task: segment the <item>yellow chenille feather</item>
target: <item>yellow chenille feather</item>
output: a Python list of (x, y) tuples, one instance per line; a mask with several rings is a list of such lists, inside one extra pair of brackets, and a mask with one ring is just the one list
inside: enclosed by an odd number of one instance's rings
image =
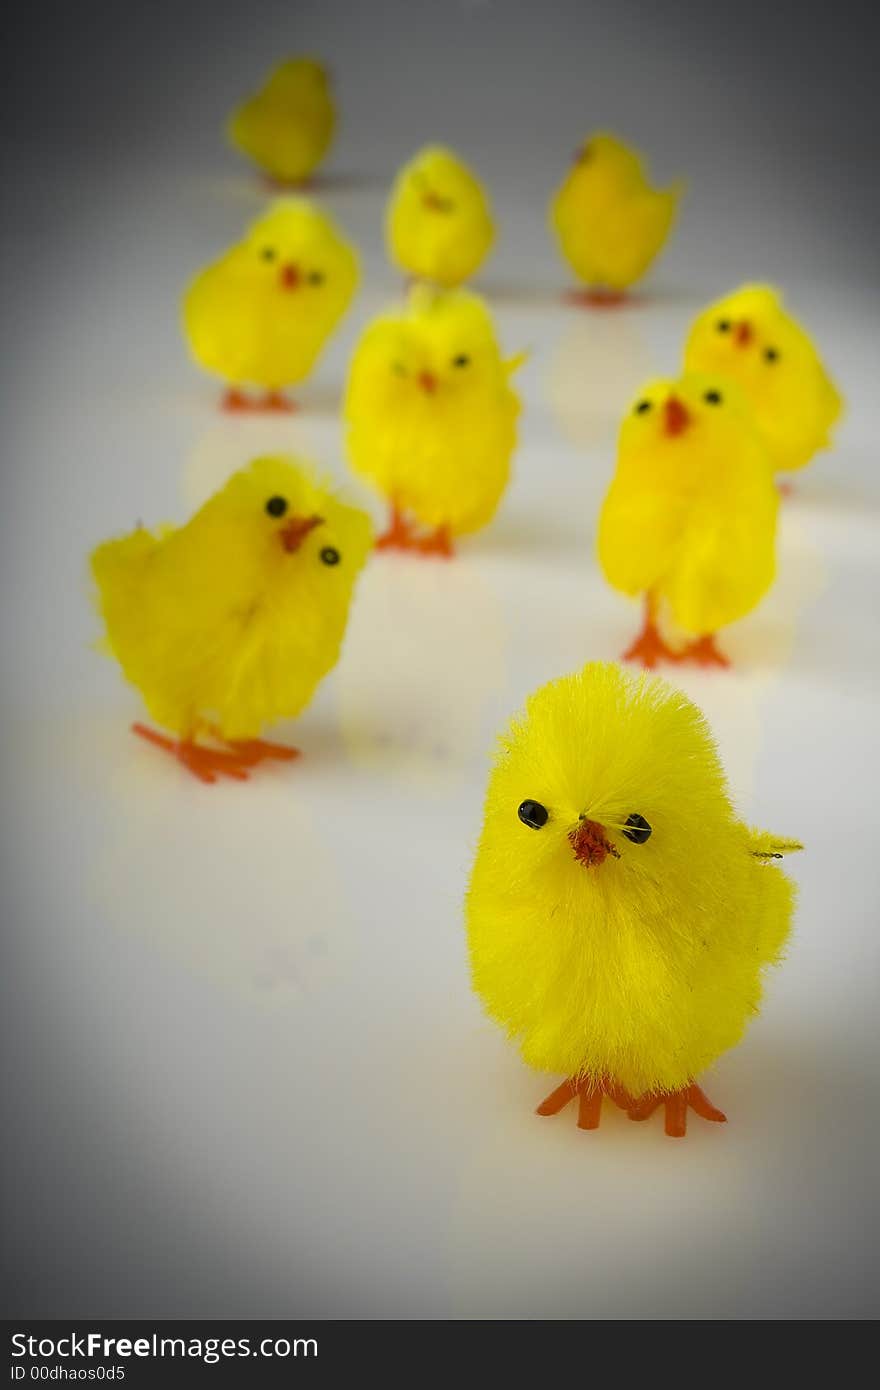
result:
[(492, 518), (509, 479), (519, 402), (508, 381), (520, 358), (506, 364), (502, 358), (490, 313), (482, 300), (466, 290), (442, 291), (417, 285), (403, 310), (380, 316), (367, 327), (356, 348), (351, 365), (344, 409), (351, 468), (390, 502), (428, 527), (448, 527), (452, 535), (478, 530)]
[(127, 679), (138, 688), (153, 719), (182, 738), (193, 739), (204, 728), (214, 728), (227, 740), (250, 739), (275, 720), (293, 717), (306, 705), (321, 679), (337, 661), (355, 581), (371, 544), (370, 524), (364, 514), (340, 501), (306, 466), (284, 457), (263, 457), (236, 474), (182, 527), (155, 533), (142, 529), (97, 547), (91, 565), (108, 642)]
[(488, 197), (477, 177), (451, 150), (431, 145), (420, 151), (397, 175), (386, 211), (386, 239), (390, 258), (405, 274), (448, 287), (459, 285), (472, 276), (485, 259), (495, 239), (495, 230)]
[(234, 386), (255, 385), (274, 391), (302, 380), (310, 372), (320, 352), (350, 302), (358, 281), (357, 256), (326, 213), (305, 199), (292, 198), (277, 200), (249, 229), (244, 240), (197, 275), (186, 292), (183, 304), (183, 327), (195, 361)]
[(776, 469), (789, 471), (803, 468), (817, 452), (832, 445), (831, 431), (842, 410), (842, 400), (827, 372), (817, 350), (804, 328), (785, 310), (780, 293), (769, 285), (747, 285), (711, 305), (698, 316), (690, 331), (685, 350), (685, 370), (709, 372), (727, 374), (736, 381), (749, 400)]
[(623, 291), (641, 279), (665, 243), (673, 223), (684, 186), (678, 183), (665, 190), (654, 190), (647, 181), (640, 155), (614, 136), (600, 131), (584, 141), (568, 174), (550, 204), (550, 221), (563, 255), (581, 281), (590, 288)]
[(599, 516), (598, 559), (608, 582), (628, 596), (650, 593), (667, 603), (675, 625), (691, 635), (710, 634), (749, 613), (770, 586), (775, 575), (775, 541), (778, 495), (765, 448), (754, 427), (750, 410), (733, 382), (697, 373), (674, 381), (656, 380), (643, 387), (624, 419), (620, 432), (616, 472)]
[[(467, 895), (466, 918), (473, 983), (488, 1012), (517, 1042), (530, 1066), (623, 1089), (632, 1097), (683, 1089), (740, 1037), (761, 999), (761, 969), (777, 960), (787, 938), (794, 899), (794, 886), (764, 852), (770, 846), (799, 847), (746, 828), (731, 806), (717, 752), (704, 718), (685, 696), (656, 677), (634, 676), (613, 664), (591, 663), (578, 673), (549, 683), (533, 694), (504, 737), (489, 781), (483, 826)], [(575, 837), (586, 821), (607, 838), (601, 862), (584, 863), (574, 855)], [(524, 824), (518, 809), (529, 800), (546, 810), (546, 824)], [(625, 833), (635, 813), (643, 842), (635, 843)]]
[(283, 183), (300, 184), (318, 167), (329, 147), (335, 130), (336, 113), (326, 69), (320, 63), (308, 58), (294, 58), (284, 62), (274, 69), (261, 90), (244, 102), (230, 117), (228, 132), (232, 144), (272, 177)]

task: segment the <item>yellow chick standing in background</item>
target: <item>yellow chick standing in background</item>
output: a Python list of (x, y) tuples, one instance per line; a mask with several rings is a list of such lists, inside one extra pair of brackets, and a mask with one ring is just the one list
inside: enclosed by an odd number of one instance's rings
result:
[[(730, 662), (715, 646), (714, 633), (752, 610), (770, 586), (775, 575), (775, 540), (778, 499), (766, 450), (755, 429), (749, 407), (732, 381), (695, 374), (673, 381), (657, 381), (645, 385), (621, 426), (616, 472), (600, 513), (598, 536), (599, 564), (611, 585), (629, 596), (645, 595), (644, 630), (623, 656), (652, 667), (661, 659), (727, 666)], [(676, 627), (694, 639), (678, 651), (668, 646), (658, 624), (665, 605)]]
[(472, 276), (485, 259), (495, 239), (495, 230), (488, 198), (478, 179), (456, 155), (444, 147), (430, 146), (420, 151), (397, 175), (386, 212), (386, 238), (390, 260), (406, 274), (447, 287), (457, 286)]
[(219, 774), (244, 780), (250, 768), (266, 758), (293, 759), (298, 750), (262, 741), (258, 736), (267, 724), (299, 714), (338, 657), (355, 583), (370, 548), (371, 532), (367, 516), (337, 499), (303, 467), (284, 457), (263, 457), (237, 473), (183, 526), (152, 533), (140, 527), (126, 537), (99, 545), (90, 560), (108, 645), (128, 681), (140, 691), (152, 719), (176, 736), (171, 739), (139, 724), (132, 726), (139, 735), (176, 756), (187, 769), (204, 782), (214, 782)]
[(574, 163), (550, 204), (550, 221), (565, 259), (587, 288), (571, 296), (577, 301), (594, 306), (611, 306), (623, 302), (626, 291), (644, 275), (664, 245), (675, 218), (684, 185), (678, 183), (665, 190), (654, 190), (647, 181), (642, 160), (638, 153), (612, 135), (599, 132), (589, 137), (576, 152)]
[(818, 451), (831, 445), (831, 430), (841, 413), (843, 403), (806, 331), (784, 308), (781, 294), (768, 285), (747, 285), (714, 303), (697, 317), (690, 331), (685, 348), (685, 370), (720, 372), (734, 379), (747, 397), (775, 468), (784, 472), (802, 469)]
[[(494, 514), (509, 479), (519, 402), (508, 381), (521, 359), (503, 361), (488, 308), (480, 298), (466, 290), (442, 291), (422, 285), (413, 287), (404, 310), (378, 317), (364, 332), (353, 354), (344, 407), (349, 459), (353, 470), (391, 503), (391, 522), (376, 548), (397, 548), (444, 556), (452, 555), (454, 538), (485, 526)], [(414, 522), (429, 530), (427, 537), (418, 535)]]
[(738, 1040), (761, 999), (761, 970), (779, 959), (789, 931), (795, 888), (773, 861), (801, 845), (746, 827), (733, 812), (711, 733), (697, 708), (657, 677), (633, 676), (612, 664), (590, 663), (581, 672), (549, 683), (533, 694), (505, 736), (488, 786), (484, 822), (467, 895), (466, 919), (473, 984), (489, 1015), (519, 1042), (524, 1060), (535, 1069), (564, 1073), (567, 1078), (539, 1107), (540, 1115), (553, 1115), (578, 1096), (580, 1128), (597, 1128), (603, 1095), (642, 1120), (663, 1104), (668, 1135), (685, 1135), (689, 1108), (706, 1120), (725, 1120), (697, 1085), (697, 1077)]
[(252, 160), (272, 179), (281, 184), (294, 185), (303, 183), (321, 162), (329, 147), (335, 130), (336, 114), (327, 72), (323, 65), (309, 58), (288, 59), (273, 70), (262, 89), (243, 103), (233, 114), (228, 125), (228, 135), (233, 145)]
[[(247, 232), (245, 239), (197, 275), (183, 296), (183, 329), (196, 363), (229, 383), (221, 404), (229, 411), (240, 411), (258, 408), (284, 412), (295, 408), (282, 394), (284, 388), (304, 380), (349, 304), (359, 281), (357, 255), (326, 214), (310, 202), (294, 198), (278, 200)], [(259, 407), (242, 389), (248, 386), (262, 387), (265, 393)]]

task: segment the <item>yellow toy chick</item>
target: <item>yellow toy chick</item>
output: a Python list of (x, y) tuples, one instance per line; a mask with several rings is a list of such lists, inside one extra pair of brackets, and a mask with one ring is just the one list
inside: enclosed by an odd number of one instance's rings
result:
[(228, 132), (231, 143), (278, 183), (291, 185), (302, 184), (321, 162), (331, 144), (336, 122), (336, 114), (327, 72), (323, 65), (311, 59), (301, 57), (287, 60), (273, 70), (262, 89), (243, 103), (230, 118)]
[(641, 155), (611, 134), (600, 132), (589, 137), (578, 149), (571, 169), (550, 203), (550, 221), (563, 255), (586, 288), (570, 296), (578, 302), (598, 306), (612, 306), (622, 302), (629, 287), (640, 280), (663, 247), (674, 221), (684, 185), (677, 183), (665, 190), (655, 190), (648, 184)]
[(472, 276), (485, 259), (495, 239), (495, 230), (488, 198), (476, 175), (453, 153), (444, 147), (430, 146), (420, 151), (397, 175), (386, 212), (386, 237), (390, 259), (406, 274), (447, 287), (457, 286)]
[(603, 1095), (641, 1120), (663, 1104), (668, 1135), (685, 1135), (689, 1108), (706, 1120), (725, 1120), (696, 1084), (698, 1076), (739, 1039), (761, 1001), (761, 970), (779, 959), (789, 931), (795, 888), (774, 862), (801, 845), (746, 827), (732, 809), (714, 742), (704, 718), (685, 696), (656, 677), (634, 676), (612, 664), (592, 663), (576, 674), (551, 682), (533, 694), (504, 737), (489, 781), (483, 826), (465, 904), (472, 982), (490, 1016), (518, 1041), (525, 1061), (536, 1069), (563, 1073), (568, 1078), (538, 1108), (540, 1115), (553, 1115), (578, 1096), (580, 1129), (598, 1128)]
[[(405, 309), (379, 317), (368, 326), (356, 348), (351, 365), (344, 408), (349, 458), (353, 470), (391, 503), (391, 522), (376, 547), (409, 549), (449, 557), (455, 537), (484, 527), (494, 514), (509, 479), (519, 402), (508, 381), (520, 360), (503, 361), (489, 311), (480, 297), (463, 290), (444, 291), (419, 284), (411, 290)], [(429, 530), (427, 535), (419, 535), (414, 522)]]
[(295, 408), (283, 396), (283, 389), (304, 379), (351, 301), (358, 281), (358, 257), (325, 213), (307, 200), (290, 198), (276, 201), (248, 231), (244, 239), (196, 276), (183, 297), (183, 327), (192, 355), (201, 367), (222, 377), (229, 385), (221, 403), (226, 410), (239, 411), (259, 408), (241, 389), (249, 385), (262, 387), (265, 393), (260, 408), (285, 412)]
[(305, 467), (286, 457), (261, 457), (236, 474), (183, 527), (150, 532), (142, 528), (97, 547), (90, 560), (108, 645), (127, 678), (140, 692), (152, 718), (176, 737), (171, 739), (137, 723), (136, 733), (171, 753), (202, 782), (214, 782), (219, 774), (244, 780), (250, 768), (266, 758), (294, 758), (298, 751), (260, 740), (264, 725), (299, 714), (339, 656), (354, 585), (370, 548), (371, 532), (367, 516), (333, 496)]
[[(677, 662), (727, 666), (730, 662), (715, 646), (714, 633), (749, 613), (771, 585), (775, 572), (775, 542), (778, 496), (765, 446), (756, 431), (750, 409), (733, 381), (692, 373), (676, 382), (657, 380), (642, 388), (620, 431), (616, 473), (601, 509), (598, 534), (598, 559), (610, 584), (629, 596), (645, 595), (645, 621), (641, 634), (623, 656), (652, 668), (661, 657)], [(665, 606), (675, 626), (694, 639), (680, 650), (673, 650), (660, 633), (660, 607)]]
[(784, 308), (781, 293), (768, 285), (746, 285), (710, 306), (697, 317), (689, 333), (685, 351), (685, 370), (722, 373), (734, 378), (749, 400), (776, 469), (790, 472), (804, 467), (818, 451), (830, 446), (832, 427), (842, 412), (842, 402), (807, 332)]

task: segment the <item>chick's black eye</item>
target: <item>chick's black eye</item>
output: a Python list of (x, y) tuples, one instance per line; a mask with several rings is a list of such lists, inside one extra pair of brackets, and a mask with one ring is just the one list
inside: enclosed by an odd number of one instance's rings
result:
[(642, 815), (633, 812), (627, 819), (622, 833), (627, 839), (636, 844), (643, 844), (649, 839), (652, 833), (652, 828)]
[(457, 354), (452, 360), (452, 365), (458, 368), (463, 368), (469, 365), (470, 361), (470, 357), (465, 354)]
[(721, 319), (716, 323), (717, 332), (726, 333), (730, 331), (731, 325), (730, 321), (727, 319)]
[(320, 559), (325, 565), (332, 566), (339, 564), (341, 557), (340, 553), (335, 547), (327, 546), (322, 549), (320, 553)]
[(651, 401), (644, 399), (638, 402), (635, 407), (635, 413), (639, 414), (643, 414), (650, 410), (651, 406)]
[(406, 370), (402, 362), (394, 361), (391, 368), (394, 374), (401, 377), (406, 375)]
[(269, 262), (274, 261), (276, 257), (276, 252), (274, 247), (263, 247), (260, 253), (262, 260)]
[(523, 823), (531, 828), (540, 829), (547, 823), (549, 817), (547, 809), (542, 804), (530, 799), (522, 801), (518, 809), (518, 817)]
[(712, 405), (718, 405), (722, 403), (722, 397), (721, 393), (715, 390), (709, 390), (704, 395), (704, 401)]
[(767, 347), (764, 352), (764, 357), (767, 362), (775, 362), (779, 359), (779, 354), (778, 350), (772, 347)]
[(307, 278), (309, 283), (313, 285), (319, 285), (324, 283), (326, 277), (323, 272), (316, 270), (310, 272)]
[(284, 515), (288, 507), (288, 503), (286, 499), (280, 496), (273, 496), (266, 502), (265, 509), (270, 516), (278, 518)]

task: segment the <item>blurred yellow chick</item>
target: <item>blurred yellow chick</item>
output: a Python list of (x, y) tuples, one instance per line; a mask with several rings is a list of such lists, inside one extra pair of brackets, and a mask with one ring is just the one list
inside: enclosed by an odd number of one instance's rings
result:
[(725, 1120), (696, 1084), (698, 1076), (739, 1039), (761, 1001), (761, 969), (779, 959), (789, 931), (795, 888), (773, 861), (802, 846), (746, 827), (732, 809), (714, 741), (702, 715), (686, 697), (656, 677), (634, 676), (612, 664), (590, 663), (583, 670), (539, 688), (504, 737), (488, 784), (483, 827), (467, 895), (466, 919), (473, 984), (487, 1011), (519, 1043), (524, 1060), (536, 1069), (563, 1073), (568, 1078), (539, 1107), (538, 1114), (553, 1115), (578, 1096), (580, 1128), (597, 1128), (603, 1095), (642, 1120), (663, 1103), (668, 1135), (684, 1135), (689, 1108), (708, 1120)]
[(550, 203), (550, 220), (562, 253), (586, 289), (572, 297), (589, 304), (610, 305), (622, 302), (626, 290), (643, 276), (664, 245), (675, 218), (683, 187), (679, 182), (664, 190), (655, 190), (648, 184), (640, 155), (613, 135), (600, 132), (589, 137), (578, 149), (572, 167)]
[[(508, 381), (519, 360), (503, 361), (489, 311), (480, 297), (463, 290), (446, 291), (415, 285), (403, 310), (380, 316), (366, 328), (353, 354), (344, 408), (349, 459), (353, 470), (392, 504), (390, 528), (378, 541), (379, 548), (401, 548), (451, 556), (454, 537), (482, 528), (493, 516), (509, 479), (519, 402)], [(429, 530), (428, 536), (418, 536), (414, 522)]]
[(723, 373), (735, 379), (749, 400), (776, 469), (788, 471), (803, 468), (818, 451), (831, 445), (831, 429), (841, 413), (843, 403), (806, 331), (784, 308), (781, 294), (771, 286), (748, 284), (711, 305), (698, 316), (690, 331), (685, 350), (685, 370)]
[(386, 237), (390, 259), (406, 274), (447, 287), (457, 286), (472, 276), (485, 259), (495, 239), (495, 230), (488, 198), (480, 182), (468, 167), (450, 150), (432, 145), (420, 151), (397, 175), (386, 212)]
[(283, 388), (304, 380), (351, 300), (358, 281), (358, 258), (327, 214), (305, 199), (278, 199), (259, 220), (250, 227), (244, 239), (196, 276), (185, 293), (183, 304), (183, 327), (192, 355), (201, 367), (222, 377), (229, 384), (222, 403), (227, 410), (239, 411), (256, 408), (242, 388), (251, 385), (265, 389), (260, 408), (284, 411), (294, 408), (282, 394)]
[[(623, 656), (653, 667), (660, 658), (726, 666), (729, 660), (715, 646), (714, 633), (753, 610), (774, 579), (778, 497), (766, 449), (755, 428), (749, 406), (732, 380), (691, 373), (676, 382), (659, 380), (646, 385), (625, 417), (620, 432), (616, 472), (600, 513), (597, 557), (610, 584), (629, 596), (645, 595), (644, 630)], [(660, 632), (660, 608), (665, 606), (676, 627), (695, 639), (679, 651), (671, 649)]]
[(243, 103), (230, 118), (228, 132), (232, 144), (252, 160), (273, 179), (283, 184), (298, 184), (304, 182), (325, 156), (333, 137), (336, 115), (327, 72), (321, 63), (301, 57), (285, 61), (273, 70), (262, 89)]
[(286, 457), (261, 457), (236, 474), (184, 526), (151, 532), (142, 528), (97, 547), (90, 561), (108, 645), (128, 680), (140, 691), (151, 717), (176, 739), (135, 724), (135, 732), (172, 753), (201, 780), (213, 783), (219, 773), (241, 779), (263, 758), (293, 758), (298, 751), (261, 741), (258, 735), (267, 724), (299, 714), (338, 657), (354, 586), (371, 544), (371, 529), (366, 515), (339, 500), (305, 467)]

